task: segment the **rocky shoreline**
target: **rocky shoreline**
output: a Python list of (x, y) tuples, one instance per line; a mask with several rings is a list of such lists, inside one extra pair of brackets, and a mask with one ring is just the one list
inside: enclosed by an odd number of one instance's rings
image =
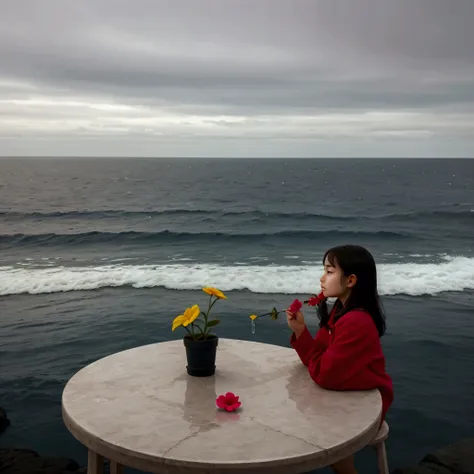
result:
[[(474, 474), (474, 438), (468, 438), (440, 449), (424, 457), (417, 465), (407, 468), (393, 470), (391, 474)], [(56, 474), (87, 473), (87, 468), (81, 467), (72, 459), (43, 457), (34, 451), (25, 449), (8, 448), (10, 449), (0, 449), (0, 474)], [(0, 408), (0, 434), (8, 428), (10, 422), (4, 409)]]
[[(56, 474), (87, 473), (87, 468), (81, 468), (76, 461), (70, 459), (47, 457), (43, 457), (33, 450), (12, 448), (2, 448), (0, 451), (0, 474)], [(11, 423), (7, 416), (6, 411), (0, 406), (0, 435), (6, 430)]]
[(474, 438), (467, 438), (437, 450), (432, 453), (425, 455), (418, 465), (408, 468), (392, 470), (392, 474), (474, 474)]

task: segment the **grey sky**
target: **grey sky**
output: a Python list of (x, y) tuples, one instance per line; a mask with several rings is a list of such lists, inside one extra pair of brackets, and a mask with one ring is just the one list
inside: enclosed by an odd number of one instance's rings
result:
[(474, 29), (471, 25), (474, 14), (474, 0), (189, 0), (157, 1), (94, 0), (72, 1), (62, 0), (34, 1), (3, 0), (0, 18), (0, 155), (258, 156), (474, 156)]

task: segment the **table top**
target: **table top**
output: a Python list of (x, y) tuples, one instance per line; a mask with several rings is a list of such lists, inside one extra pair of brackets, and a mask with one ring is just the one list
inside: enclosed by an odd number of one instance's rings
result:
[[(134, 468), (150, 472), (173, 473), (223, 472), (233, 474), (248, 469), (261, 473), (301, 473), (330, 464), (361, 449), (371, 441), (378, 431), (382, 407), (378, 390), (346, 392), (326, 391), (315, 384), (293, 349), (262, 343), (220, 338), (217, 353), (215, 376), (201, 378), (189, 376), (186, 371), (186, 354), (182, 340), (147, 345), (117, 353), (99, 360), (82, 369), (71, 378), (64, 389), (62, 401), (63, 419), (70, 432), (87, 447), (109, 459)], [(242, 407), (236, 412), (228, 413), (217, 408), (215, 402), (217, 396), (229, 391), (241, 397)]]

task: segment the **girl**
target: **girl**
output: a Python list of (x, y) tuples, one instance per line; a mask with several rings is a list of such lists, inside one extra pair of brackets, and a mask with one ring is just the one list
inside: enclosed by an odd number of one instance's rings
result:
[[(303, 314), (300, 310), (294, 314), (286, 310), (288, 325), (293, 331), (290, 341), (314, 381), (323, 388), (331, 390), (360, 390), (379, 389), (382, 399), (382, 421), (393, 400), (393, 388), (391, 379), (385, 371), (385, 361), (379, 338), (385, 333), (385, 319), (377, 291), (376, 265), (372, 256), (365, 248), (353, 244), (331, 248), (323, 257), (324, 273), (320, 279), (322, 292), (326, 298), (338, 298), (330, 314), (325, 301), (319, 305), (318, 314), (320, 321), (320, 328), (314, 340), (306, 327)], [(354, 465), (354, 459), (352, 455), (331, 466), (337, 474), (357, 474)]]

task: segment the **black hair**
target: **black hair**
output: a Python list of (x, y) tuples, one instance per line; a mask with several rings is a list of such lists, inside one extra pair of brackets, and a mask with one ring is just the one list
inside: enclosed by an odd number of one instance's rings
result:
[[(363, 247), (356, 245), (345, 245), (334, 247), (327, 250), (323, 258), (323, 266), (327, 258), (331, 265), (340, 267), (346, 277), (354, 274), (357, 278), (356, 283), (352, 288), (349, 296), (344, 306), (341, 301), (337, 300), (335, 306), (335, 317), (334, 321), (336, 321), (352, 310), (357, 309), (362, 309), (368, 312), (374, 321), (380, 337), (385, 333), (386, 325), (384, 311), (378, 294), (376, 265), (373, 257), (368, 250)], [(325, 301), (318, 306), (318, 316), (320, 320), (320, 327), (328, 326), (330, 315)]]

